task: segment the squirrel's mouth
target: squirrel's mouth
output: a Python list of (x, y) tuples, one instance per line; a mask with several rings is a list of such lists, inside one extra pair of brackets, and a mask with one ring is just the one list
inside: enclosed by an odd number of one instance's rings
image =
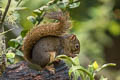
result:
[(73, 58), (77, 56), (79, 53), (78, 49), (77, 51), (71, 51), (71, 52), (68, 56)]
[(68, 56), (73, 58), (77, 56), (79, 54), (76, 54), (70, 53)]

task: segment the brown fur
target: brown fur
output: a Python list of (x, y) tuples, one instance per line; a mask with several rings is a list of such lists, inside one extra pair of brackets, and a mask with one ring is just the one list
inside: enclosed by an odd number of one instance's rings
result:
[[(48, 14), (45, 16), (52, 19), (56, 19), (60, 21), (57, 23), (52, 23), (41, 25), (39, 25), (34, 28), (29, 32), (27, 34), (24, 41), (23, 48), (24, 56), (26, 60), (32, 63), (34, 63), (40, 65), (42, 67), (46, 66), (49, 62), (50, 57), (49, 52), (54, 51), (56, 52), (56, 55), (60, 54), (64, 54), (68, 55), (72, 53), (72, 54), (77, 52), (78, 54), (80, 50), (80, 48), (76, 49), (76, 51), (74, 50), (73, 52), (73, 47), (75, 47), (75, 44), (78, 44), (79, 47), (79, 42), (77, 38), (71, 34), (72, 35), (68, 34), (65, 34), (70, 27), (69, 17), (67, 13), (58, 12), (54, 12), (49, 14)], [(73, 38), (70, 37), (73, 36)], [(74, 40), (72, 39), (75, 38)]]

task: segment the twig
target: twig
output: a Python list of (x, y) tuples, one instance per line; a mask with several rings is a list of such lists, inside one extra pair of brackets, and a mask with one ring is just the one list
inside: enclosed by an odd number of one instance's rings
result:
[(23, 0), (20, 0), (16, 6), (17, 8), (19, 6), (22, 1)]
[(0, 36), (6, 33), (15, 29), (16, 28), (11, 28), (13, 29), (10, 29), (1, 33), (0, 32)]
[(57, 3), (58, 0), (50, 0), (46, 5), (39, 8), (38, 10), (40, 10), (40, 11), (45, 9), (54, 4)]
[(1, 25), (3, 25), (4, 20), (7, 14), (11, 1), (12, 0), (8, 0), (7, 7), (6, 5), (5, 12), (4, 11), (3, 16), (1, 20)]

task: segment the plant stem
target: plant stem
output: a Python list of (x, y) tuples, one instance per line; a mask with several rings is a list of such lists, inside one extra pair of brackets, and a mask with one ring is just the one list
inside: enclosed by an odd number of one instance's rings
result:
[(96, 76), (96, 73), (100, 72), (102, 70), (107, 67), (112, 66), (116, 66), (116, 64), (114, 63), (108, 63), (106, 64), (105, 64), (101, 67), (96, 70), (93, 75), (94, 76)]
[(90, 80), (94, 80), (94, 77), (86, 70), (82, 68), (77, 69), (87, 74), (90, 78)]

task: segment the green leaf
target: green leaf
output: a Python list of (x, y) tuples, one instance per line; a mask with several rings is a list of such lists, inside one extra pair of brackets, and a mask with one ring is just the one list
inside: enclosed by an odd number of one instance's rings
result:
[(22, 38), (24, 38), (25, 37), (27, 32), (28, 32), (28, 30), (24, 30), (20, 32), (22, 33), (21, 34)]
[(72, 60), (75, 64), (79, 66), (80, 64), (78, 55), (77, 57), (72, 58)]
[(73, 72), (74, 72), (73, 65), (72, 66), (69, 70), (69, 73), (68, 73), (71, 78), (72, 71)]
[(77, 71), (73, 72), (74, 77), (73, 75), (73, 80), (79, 80), (77, 79), (81, 76), (80, 75), (78, 71)]
[(23, 45), (23, 40), (22, 36), (18, 36), (16, 39), (19, 44), (19, 45)]
[(70, 68), (73, 64), (75, 66), (76, 65), (71, 58), (65, 55), (60, 55), (56, 57), (56, 59), (60, 59), (64, 61), (65, 61), (65, 62)]
[(8, 45), (15, 48), (19, 46), (19, 44), (17, 40), (15, 39), (10, 39), (12, 40), (8, 41)]
[(9, 58), (8, 61), (11, 65), (12, 64), (15, 62), (15, 59), (11, 58)]
[(22, 57), (24, 56), (22, 52), (20, 50), (16, 50), (16, 53), (15, 54)]
[(8, 58), (15, 58), (15, 54), (11, 52), (12, 53), (7, 53), (6, 56)]
[(94, 69), (93, 65), (88, 65), (88, 71), (92, 74), (94, 74), (95, 69)]
[(117, 22), (113, 21), (112, 21), (109, 28), (108, 28), (111, 33), (116, 36), (120, 35), (120, 26)]
[(34, 24), (36, 23), (36, 18), (33, 16), (28, 16), (27, 19)]
[(78, 3), (73, 3), (69, 5), (70, 8), (74, 8), (79, 7), (80, 3), (81, 2), (76, 2)]
[(95, 77), (96, 73), (97, 73), (104, 69), (104, 68), (112, 66), (116, 66), (116, 64), (114, 63), (108, 63), (103, 65), (97, 69), (96, 68), (96, 72), (93, 74)]
[(40, 16), (43, 12), (37, 9), (33, 11), (33, 13), (39, 16)]
[(108, 63), (101, 66), (101, 67), (96, 70), (98, 72), (107, 67), (113, 66), (117, 66), (116, 65), (115, 63)]
[(43, 19), (43, 17), (38, 17), (40, 16), (36, 17), (36, 21), (37, 21), (39, 25), (40, 23)]
[[(78, 80), (78, 77), (80, 77), (80, 75), (79, 71), (75, 70), (75, 67), (73, 65), (69, 70), (69, 76), (71, 79), (71, 75), (73, 75), (72, 78), (73, 76), (73, 80)], [(72, 73), (73, 73), (74, 74), (72, 74)]]
[(90, 80), (94, 80), (94, 78), (90, 72), (86, 69), (80, 66), (72, 66), (69, 70), (69, 76), (71, 76), (72, 72), (79, 71), (81, 71), (85, 73), (89, 76)]

